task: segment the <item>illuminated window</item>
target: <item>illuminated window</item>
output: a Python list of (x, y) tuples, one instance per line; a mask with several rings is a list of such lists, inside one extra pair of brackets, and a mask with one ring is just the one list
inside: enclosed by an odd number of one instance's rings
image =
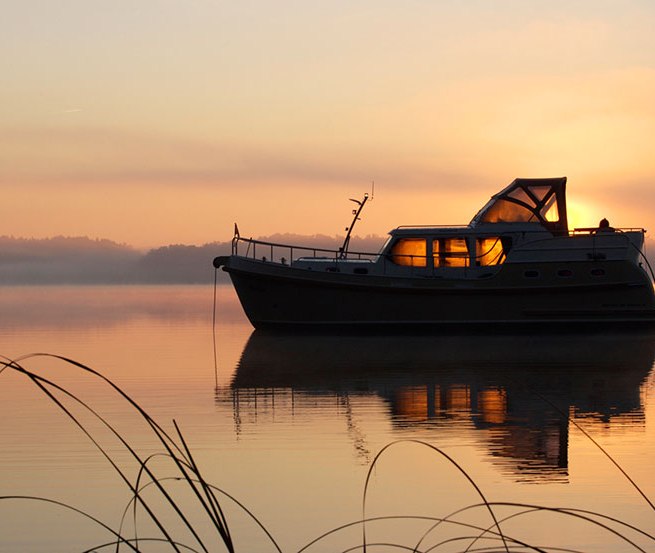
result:
[(441, 238), (433, 240), (432, 248), (434, 263), (434, 267), (469, 267), (469, 253), (466, 239), (462, 238)]
[(488, 223), (509, 222), (528, 222), (536, 220), (535, 214), (527, 208), (519, 204), (501, 199), (497, 199), (489, 209), (483, 215), (482, 222)]
[(504, 249), (500, 237), (486, 237), (476, 239), (476, 261), (478, 266), (485, 266), (501, 264), (504, 260)]
[[(534, 195), (539, 202), (543, 202), (547, 195), (553, 190), (551, 186), (544, 185), (540, 186), (530, 186), (529, 189), (533, 196)], [(555, 197), (554, 193), (552, 197)]]
[(426, 267), (426, 239), (409, 238), (399, 240), (392, 246), (391, 253), (391, 259), (393, 263), (403, 266)]
[(529, 196), (527, 192), (522, 188), (518, 188), (508, 193), (508, 197), (514, 198), (526, 204), (532, 208), (535, 208), (535, 203), (531, 196)]
[(512, 198), (524, 203), (525, 205), (501, 198), (496, 199), (487, 209), (482, 218), (482, 222), (490, 223), (507, 222), (534, 222), (540, 219), (551, 222), (559, 222), (559, 213), (557, 203), (557, 196), (553, 193), (549, 198), (546, 192), (548, 187), (535, 187), (532, 191), (537, 197), (539, 204), (537, 206), (531, 196), (524, 189), (517, 189), (509, 193), (507, 197)]
[(559, 222), (559, 213), (556, 200), (556, 196), (552, 195), (542, 208), (540, 211), (540, 215), (547, 221), (552, 222)]

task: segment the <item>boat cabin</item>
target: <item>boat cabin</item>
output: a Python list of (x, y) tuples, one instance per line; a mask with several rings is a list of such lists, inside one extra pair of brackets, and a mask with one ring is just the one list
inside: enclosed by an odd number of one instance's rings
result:
[(523, 242), (568, 235), (565, 193), (566, 177), (547, 179), (515, 179), (511, 184), (491, 198), (466, 227), (399, 227), (391, 231), (389, 240), (383, 249), (383, 253), (396, 266), (424, 267), (429, 269), (490, 267), (503, 264), (513, 247)]

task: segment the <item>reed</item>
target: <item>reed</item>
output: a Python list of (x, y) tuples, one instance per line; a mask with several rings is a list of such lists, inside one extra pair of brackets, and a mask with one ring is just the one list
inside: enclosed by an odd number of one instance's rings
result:
[[(54, 506), (91, 522), (107, 533), (107, 540), (87, 547), (86, 552), (160, 550), (164, 551), (210, 553), (221, 551), (234, 553), (238, 550), (225, 513), (226, 501), (244, 512), (265, 536), (271, 551), (282, 553), (282, 548), (258, 517), (236, 498), (205, 479), (177, 422), (173, 419), (173, 431), (166, 431), (131, 397), (109, 379), (87, 365), (66, 357), (41, 352), (12, 360), (6, 358), (0, 359), (0, 372), (13, 371), (24, 376), (77, 427), (107, 461), (129, 491), (130, 498), (116, 527), (73, 505), (45, 497), (25, 495), (2, 495), (0, 500), (37, 502)], [(467, 472), (455, 459), (436, 446), (417, 440), (399, 440), (386, 445), (372, 461), (364, 484), (361, 519), (330, 529), (298, 549), (297, 553), (324, 551), (330, 539), (349, 537), (353, 530), (360, 530), (360, 536), (353, 545), (330, 550), (344, 553), (409, 551), (417, 553), (442, 552), (577, 552), (574, 548), (535, 543), (506, 531), (508, 524), (527, 517), (548, 516), (548, 524), (558, 527), (549, 515), (591, 526), (615, 540), (621, 551), (652, 551), (655, 547), (655, 535), (625, 521), (596, 512), (565, 507), (549, 507), (524, 503), (490, 501)], [(435, 461), (453, 467), (461, 475), (463, 486), (469, 486), (481, 500), (441, 516), (420, 516), (396, 514), (385, 516), (369, 516), (367, 503), (371, 476), (379, 461), (389, 449), (411, 446), (425, 448), (435, 457)], [(147, 426), (156, 439), (160, 451), (145, 454), (90, 404), (55, 381), (27, 368), (26, 361), (38, 361), (44, 358), (55, 359), (99, 380), (120, 396)], [(136, 478), (119, 461), (116, 448), (105, 446), (97, 435), (97, 423), (116, 439), (138, 467)], [(385, 541), (371, 539), (372, 531), (380, 526), (389, 534), (389, 529), (398, 528), (398, 535), (407, 536), (405, 525), (410, 524), (423, 528), (411, 540)], [(179, 501), (177, 492), (180, 487), (193, 499), (193, 516), (189, 511), (189, 501)], [(208, 537), (198, 526), (207, 527), (207, 520), (212, 531)], [(651, 507), (653, 502), (630, 480)], [(148, 526), (148, 535), (140, 535), (142, 525)], [(174, 517), (162, 515), (164, 509)], [(485, 517), (489, 524), (478, 522)], [(618, 464), (603, 450), (626, 476)], [(196, 518), (199, 511), (203, 520)]]
[[(26, 499), (58, 504), (62, 508), (75, 512), (95, 522), (114, 536), (113, 541), (94, 545), (90, 550), (99, 550), (114, 546), (117, 552), (122, 546), (134, 551), (140, 551), (139, 543), (154, 541), (164, 543), (175, 551), (201, 551), (207, 553), (215, 550), (213, 539), (211, 545), (196, 529), (196, 524), (182, 509), (166, 484), (170, 482), (182, 483), (190, 491), (202, 513), (208, 518), (222, 548), (231, 553), (236, 551), (218, 494), (232, 499), (230, 495), (211, 485), (204, 479), (177, 424), (173, 421), (175, 433), (171, 434), (161, 426), (125, 392), (96, 370), (73, 359), (46, 353), (39, 353), (12, 360), (4, 358), (0, 371), (13, 370), (25, 376), (78, 427), (107, 461), (129, 490), (133, 498), (123, 514), (121, 526), (116, 531), (91, 515), (71, 505), (37, 497), (0, 496), (2, 500)], [(84, 400), (50, 379), (26, 368), (25, 361), (45, 357), (59, 360), (101, 380), (123, 399), (149, 427), (161, 448), (161, 453), (144, 456), (111, 423)], [(140, 468), (134, 482), (116, 459), (118, 453), (104, 446), (89, 429), (91, 421), (77, 413), (64, 401), (70, 400), (98, 422), (115, 437)], [(142, 512), (159, 531), (160, 536), (143, 538), (137, 535), (135, 526), (134, 535), (125, 535), (123, 525), (130, 506), (136, 521), (137, 511)], [(160, 514), (163, 505), (169, 507), (190, 536), (187, 542), (180, 541), (169, 529), (170, 522), (165, 522)], [(164, 458), (177, 472), (176, 476), (160, 477), (152, 467), (153, 461), (158, 458)], [(251, 516), (267, 535), (277, 550), (281, 551), (272, 537), (257, 518), (244, 506), (236, 502), (246, 513)], [(155, 487), (156, 494), (143, 494), (145, 487)]]

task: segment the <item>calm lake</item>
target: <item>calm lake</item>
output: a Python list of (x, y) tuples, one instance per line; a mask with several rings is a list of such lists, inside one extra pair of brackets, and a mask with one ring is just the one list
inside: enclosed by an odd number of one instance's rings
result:
[[(652, 367), (655, 356), (655, 332), (497, 336), (420, 336), (278, 335), (254, 333), (229, 285), (217, 289), (216, 364), (212, 328), (213, 287), (209, 286), (7, 287), (0, 289), (0, 354), (12, 359), (31, 353), (50, 353), (72, 358), (110, 378), (173, 436), (176, 422), (205, 480), (229, 494), (254, 514), (284, 552), (297, 552), (324, 534), (354, 522), (303, 549), (308, 552), (363, 551), (362, 517), (373, 519), (365, 524), (366, 551), (562, 551), (655, 551), (655, 529), (655, 510), (598, 446), (606, 451), (651, 501), (655, 501), (655, 404)], [(174, 551), (173, 546), (144, 539), (162, 536), (141, 507), (134, 516), (129, 486), (87, 436), (25, 375), (7, 368), (0, 375), (0, 546), (2, 552), (117, 551), (110, 533), (84, 515), (57, 504), (13, 496), (38, 496), (73, 506), (118, 531), (124, 512), (123, 535), (139, 538), (139, 551)], [(62, 360), (40, 356), (24, 359), (20, 364), (70, 391), (104, 417), (152, 467), (210, 552), (227, 550), (171, 462), (149, 426), (125, 400), (103, 381)], [(278, 549), (242, 507), (226, 496), (218, 495), (237, 552), (266, 552)], [(139, 467), (121, 441), (81, 406), (55, 390), (56, 396), (85, 422), (86, 428), (133, 484), (139, 477)], [(142, 496), (154, 505), (182, 551), (204, 551), (175, 511), (158, 500), (158, 490), (142, 475)], [(507, 550), (498, 533), (482, 535), (485, 528), (498, 532), (480, 493), (489, 501), (507, 542)], [(385, 446), (370, 475), (363, 515), (364, 488), (372, 462)], [(633, 529), (603, 517), (622, 520)]]

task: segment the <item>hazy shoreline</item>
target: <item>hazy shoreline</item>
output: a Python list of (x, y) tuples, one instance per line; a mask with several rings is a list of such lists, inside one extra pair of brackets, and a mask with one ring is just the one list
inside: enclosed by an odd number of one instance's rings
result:
[[(51, 238), (39, 239), (0, 236), (0, 285), (116, 284), (202, 284), (214, 281), (212, 259), (219, 255), (228, 255), (231, 251), (231, 242), (215, 242), (199, 245), (173, 244), (156, 248), (143, 252), (127, 244), (120, 244), (110, 240), (59, 236)], [(338, 248), (344, 238), (319, 235), (308, 236), (304, 235), (277, 234), (260, 239), (277, 243), (300, 244), (311, 247)], [(364, 251), (377, 251), (383, 242), (385, 237), (371, 235), (363, 238), (353, 237), (350, 249)], [(225, 280), (228, 276), (221, 272), (218, 279)]]

